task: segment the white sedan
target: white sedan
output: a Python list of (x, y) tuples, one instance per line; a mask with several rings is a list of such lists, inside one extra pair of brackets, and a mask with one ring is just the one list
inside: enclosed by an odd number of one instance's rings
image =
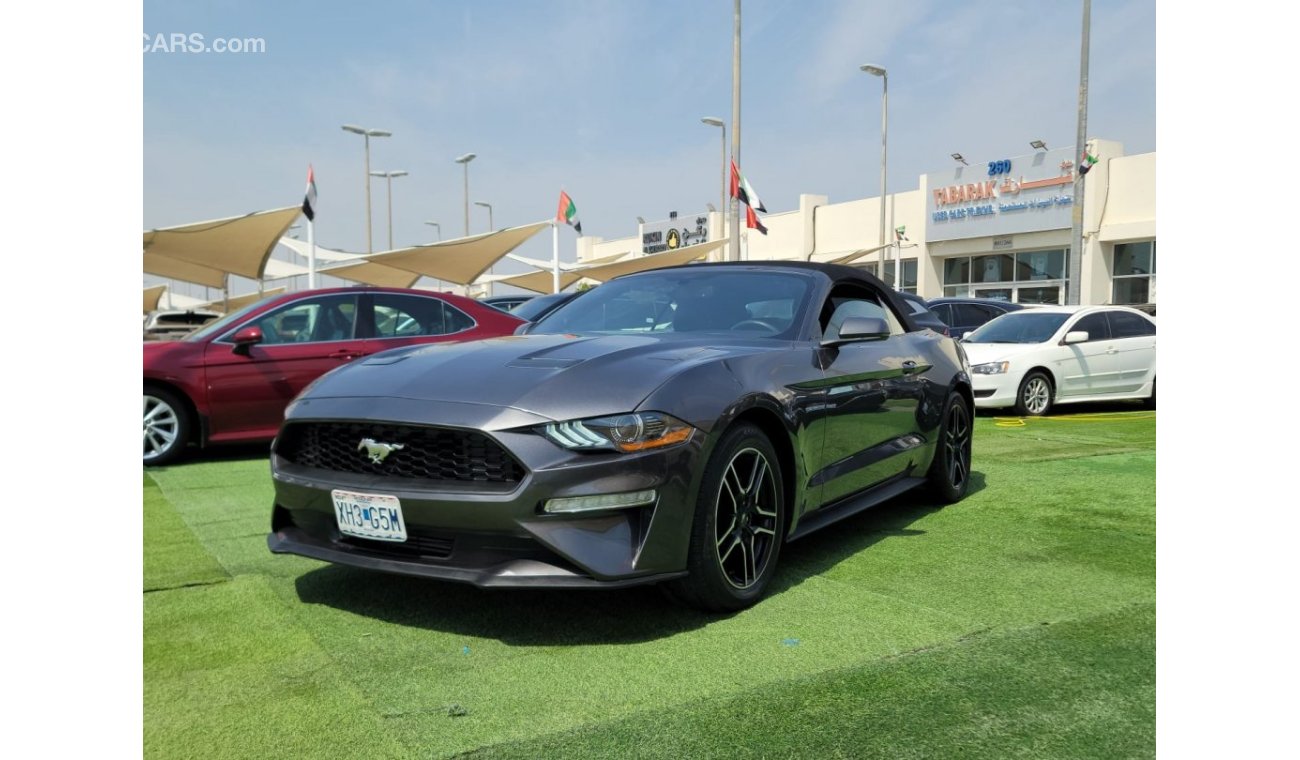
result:
[(966, 334), (962, 344), (970, 361), (975, 404), (979, 408), (1013, 407), (1022, 416), (1044, 415), (1055, 404), (1132, 399), (1141, 399), (1154, 407), (1156, 394), (1156, 326), (1154, 320), (1139, 310), (1118, 306), (1050, 306), (1007, 313)]

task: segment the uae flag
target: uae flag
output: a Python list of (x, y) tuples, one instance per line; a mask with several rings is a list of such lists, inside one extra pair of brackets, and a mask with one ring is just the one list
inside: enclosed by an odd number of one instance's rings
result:
[(900, 226), (895, 229), (896, 239), (900, 241), (906, 241), (910, 240), (905, 236), (906, 229), (905, 224), (904, 226)]
[(573, 226), (576, 232), (580, 235), (582, 234), (581, 224), (576, 207), (572, 199), (562, 190), (560, 195), (556, 220)]
[(760, 221), (753, 207), (746, 205), (746, 227), (752, 229), (756, 229), (764, 235), (767, 235), (768, 231), (766, 227)]
[(737, 198), (747, 205), (763, 213), (767, 213), (765, 206), (754, 189), (739, 171), (734, 161), (731, 161), (731, 197)]
[(313, 170), (310, 164), (309, 167), (305, 197), (302, 206), (302, 211), (309, 221), (314, 221), (317, 193)]
[(1087, 174), (1090, 170), (1099, 160), (1094, 156), (1089, 154), (1085, 151), (1084, 155), (1078, 166), (1078, 172), (1080, 176)]

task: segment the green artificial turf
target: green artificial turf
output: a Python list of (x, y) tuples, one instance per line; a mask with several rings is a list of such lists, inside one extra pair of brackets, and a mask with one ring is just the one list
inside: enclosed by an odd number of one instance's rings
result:
[(266, 551), (272, 493), (266, 460), (220, 457), (145, 472), (145, 754), (150, 757), (444, 757), (472, 752), (485, 756), (950, 757), (960, 756), (1127, 757), (1154, 755), (1155, 423), (1153, 413), (1056, 416), (1042, 420), (976, 419), (973, 490), (961, 503), (940, 509), (918, 494), (903, 497), (787, 546), (770, 596), (754, 608), (732, 616), (708, 616), (675, 607), (651, 588), (604, 592), (498, 591), (371, 573)]

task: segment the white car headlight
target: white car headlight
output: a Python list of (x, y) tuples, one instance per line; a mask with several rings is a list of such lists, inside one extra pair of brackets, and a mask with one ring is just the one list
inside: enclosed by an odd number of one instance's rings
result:
[(554, 443), (571, 450), (611, 450), (629, 453), (664, 447), (689, 440), (694, 430), (692, 426), (669, 415), (657, 412), (639, 412), (611, 416), (553, 423), (541, 427), (537, 430)]
[(982, 374), (987, 375), (1008, 373), (1010, 364), (1008, 361), (1002, 361), (973, 365), (970, 370), (974, 374)]

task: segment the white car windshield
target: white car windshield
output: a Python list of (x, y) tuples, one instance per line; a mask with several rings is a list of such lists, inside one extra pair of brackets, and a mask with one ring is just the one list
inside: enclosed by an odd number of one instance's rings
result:
[(964, 339), (964, 343), (1013, 343), (1018, 344), (1041, 343), (1049, 340), (1069, 317), (1068, 313), (1055, 312), (1043, 313), (1023, 311), (1005, 314), (988, 322)]

